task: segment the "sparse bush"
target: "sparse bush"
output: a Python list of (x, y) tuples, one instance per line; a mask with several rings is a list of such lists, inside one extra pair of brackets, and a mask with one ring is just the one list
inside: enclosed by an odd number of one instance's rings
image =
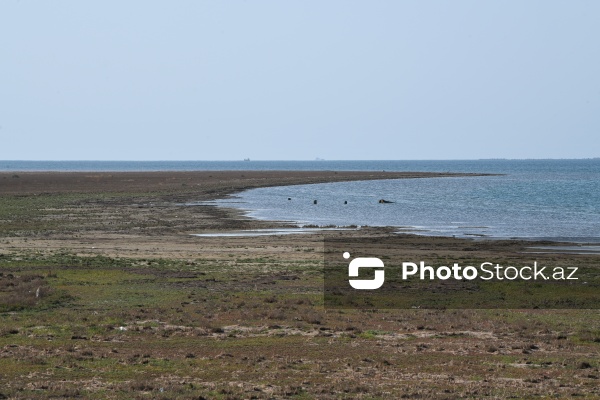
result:
[(276, 297), (274, 296), (270, 296), (266, 298), (265, 297), (264, 302), (269, 303), (276, 303), (278, 301)]
[(14, 311), (32, 307), (34, 306), (42, 299), (49, 296), (51, 290), (47, 285), (43, 277), (38, 275), (25, 275), (19, 276), (9, 273), (4, 275), (0, 276), (0, 311)]

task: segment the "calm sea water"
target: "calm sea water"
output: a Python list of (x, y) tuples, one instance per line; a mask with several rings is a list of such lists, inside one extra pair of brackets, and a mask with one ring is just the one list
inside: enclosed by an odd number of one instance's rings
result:
[[(543, 238), (555, 240), (588, 241), (600, 242), (600, 159), (585, 160), (488, 160), (454, 161), (240, 161), (205, 162), (198, 161), (114, 162), (90, 161), (0, 161), (0, 170), (11, 171), (39, 170), (44, 171), (134, 171), (179, 170), (366, 170), (500, 173), (504, 176), (482, 177), (414, 179), (335, 183), (254, 189), (217, 203), (244, 209), (255, 218), (294, 221), (300, 224), (394, 226), (418, 230), (420, 234), (465, 236), (482, 235), (493, 237)], [(394, 202), (393, 204), (377, 204), (381, 197)]]
[[(401, 171), (439, 171), (499, 173), (503, 176), (370, 181), (334, 183), (253, 189), (219, 203), (248, 210), (250, 216), (262, 219), (294, 221), (300, 225), (341, 225), (397, 226), (427, 235), (450, 235), (464, 237), (528, 238), (585, 242), (600, 242), (600, 159), (587, 160), (521, 160), (350, 162), (346, 164), (324, 163), (331, 169), (359, 169)], [(395, 202), (392, 204), (378, 204), (381, 198)]]

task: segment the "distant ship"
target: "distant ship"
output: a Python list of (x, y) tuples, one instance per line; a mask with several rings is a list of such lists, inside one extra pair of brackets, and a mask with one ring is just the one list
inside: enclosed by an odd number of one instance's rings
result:
[(250, 158), (246, 158), (242, 161), (250, 161)]

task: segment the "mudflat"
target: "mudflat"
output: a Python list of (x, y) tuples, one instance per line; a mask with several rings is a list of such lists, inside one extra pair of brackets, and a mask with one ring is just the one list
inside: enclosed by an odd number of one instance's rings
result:
[[(477, 398), (600, 396), (600, 313), (596, 310), (334, 310), (323, 307), (323, 239), (319, 233), (254, 237), (195, 237), (194, 233), (281, 227), (286, 223), (251, 220), (235, 210), (186, 203), (216, 199), (248, 188), (351, 180), (421, 178), (454, 174), (309, 171), (206, 171), (198, 172), (163, 172), (75, 173), (21, 172), (0, 173), (0, 398), (214, 398), (218, 399), (261, 398), (333, 399), (346, 398)], [(522, 259), (535, 243), (519, 241), (476, 241), (464, 239), (427, 237), (400, 234), (398, 254), (435, 263), (450, 259)], [(540, 260), (568, 260), (598, 265), (598, 255), (564, 255), (559, 252), (534, 256)], [(337, 232), (349, 236), (390, 237), (390, 228), (366, 228)]]

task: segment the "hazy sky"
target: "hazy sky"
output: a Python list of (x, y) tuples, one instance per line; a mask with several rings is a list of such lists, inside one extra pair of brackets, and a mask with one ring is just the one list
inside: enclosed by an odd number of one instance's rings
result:
[(519, 158), (575, 158), (600, 156), (600, 1), (433, 1), (403, 0), (233, 1), (59, 1), (1, 0), (0, 9), (0, 159), (53, 160), (193, 160), (280, 159), (467, 159), (496, 157)]

